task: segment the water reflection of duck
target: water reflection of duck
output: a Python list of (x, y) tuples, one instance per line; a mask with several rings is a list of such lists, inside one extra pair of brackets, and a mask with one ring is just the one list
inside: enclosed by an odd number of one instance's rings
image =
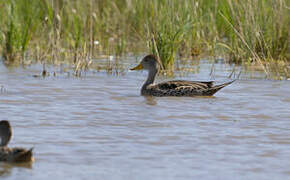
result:
[(1, 140), (0, 147), (0, 161), (13, 162), (31, 162), (33, 161), (33, 157), (32, 148), (28, 150), (21, 148), (15, 147), (17, 148), (11, 148), (7, 147), (8, 144), (12, 136), (12, 129), (10, 125), (9, 121), (3, 120), (1, 121), (0, 122), (0, 136)]
[(142, 60), (139, 65), (131, 69), (132, 70), (140, 70), (144, 69), (148, 71), (148, 75), (147, 79), (141, 89), (141, 95), (158, 96), (211, 96), (224, 87), (235, 81), (232, 81), (218, 85), (213, 85), (214, 81), (207, 81), (209, 82), (201, 81), (190, 81), (178, 80), (163, 82), (158, 84), (154, 84), (154, 81), (159, 69), (161, 63), (157, 57), (153, 55), (146, 55)]
[(0, 163), (0, 180), (1, 178), (1, 177), (6, 176), (6, 177), (12, 174), (13, 172), (13, 168), (19, 168), (32, 169), (32, 162), (26, 162), (24, 163)]

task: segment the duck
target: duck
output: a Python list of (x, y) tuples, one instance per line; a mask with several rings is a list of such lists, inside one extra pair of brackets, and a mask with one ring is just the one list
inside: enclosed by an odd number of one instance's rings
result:
[(17, 163), (33, 162), (34, 161), (33, 154), (33, 148), (28, 149), (17, 147), (13, 148), (9, 148), (8, 145), (9, 141), (10, 142), (12, 135), (12, 129), (10, 125), (9, 121), (5, 120), (1, 120), (0, 123), (0, 136), (1, 140), (0, 145), (0, 161), (6, 162)]
[(234, 82), (235, 80), (218, 85), (214, 85), (214, 81), (195, 81), (175, 80), (163, 82), (156, 84), (154, 82), (157, 75), (161, 67), (161, 63), (158, 57), (152, 54), (149, 54), (143, 58), (139, 64), (135, 67), (129, 70), (148, 70), (148, 75), (147, 79), (143, 85), (141, 89), (141, 95), (146, 96), (155, 96), (159, 97), (168, 96), (187, 96), (191, 97), (196, 96), (212, 96), (218, 91), (228, 85)]

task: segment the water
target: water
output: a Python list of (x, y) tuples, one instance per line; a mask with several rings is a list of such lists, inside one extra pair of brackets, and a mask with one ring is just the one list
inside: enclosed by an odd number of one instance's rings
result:
[[(124, 75), (119, 76), (109, 75), (103, 72), (89, 73), (81, 78), (69, 77), (63, 74), (56, 77), (34, 78), (32, 75), (41, 70), (41, 66), (35, 66), (25, 69), (17, 69), (9, 70), (1, 65), (0, 72), (0, 84), (2, 88), (0, 95), (0, 118), (10, 120), (14, 131), (14, 136), (9, 147), (21, 146), (27, 148), (34, 147), (35, 163), (30, 167), (20, 167), (0, 162), (0, 175), (1, 179), (81, 179), (114, 179), (121, 180), (136, 179), (140, 180), (155, 179), (271, 179), (290, 179), (290, 92), (290, 81), (275, 81), (262, 79), (263, 74), (259, 72), (243, 73), (235, 83), (221, 90), (213, 97), (182, 98), (178, 97), (146, 98), (139, 95), (139, 91), (146, 75), (145, 72), (128, 72)], [(211, 65), (208, 61), (201, 61), (197, 74), (190, 73), (186, 76), (178, 79), (211, 79), (210, 73)], [(220, 63), (215, 65), (214, 78), (219, 82), (226, 81), (233, 67)]]

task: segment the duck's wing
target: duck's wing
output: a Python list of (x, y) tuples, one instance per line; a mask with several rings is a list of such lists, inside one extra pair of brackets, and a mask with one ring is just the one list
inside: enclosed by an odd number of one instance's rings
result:
[(172, 80), (174, 81), (161, 82), (163, 83), (155, 84), (161, 89), (172, 89), (186, 87), (190, 87), (196, 89), (204, 89), (213, 87), (213, 85), (214, 81), (192, 81), (176, 80)]
[(7, 145), (9, 142), (12, 136), (12, 129), (10, 125), (9, 121), (3, 120), (1, 121), (0, 122), (0, 137), (1, 141), (0, 143), (0, 147), (7, 146)]
[(8, 161), (13, 162), (29, 162), (33, 161), (33, 148), (30, 148), (29, 150), (22, 148), (13, 148), (11, 151), (11, 153), (9, 155)]
[(203, 93), (212, 87), (213, 87), (213, 81), (207, 81), (209, 82), (201, 81), (187, 81), (179, 80), (175, 80), (173, 81), (169, 81), (149, 86), (147, 88), (148, 95), (159, 96), (186, 96), (203, 95)]
[(186, 88), (197, 90), (204, 90), (212, 87), (213, 85), (213, 81), (188, 81), (177, 80), (173, 81), (169, 81), (160, 83), (155, 85), (157, 87), (162, 90), (178, 90)]
[(176, 80), (174, 81), (170, 81), (164, 82), (157, 84), (148, 86), (146, 90), (148, 92), (142, 93), (144, 94), (156, 96), (211, 96), (217, 92), (217, 91), (230, 84), (235, 81), (231, 81), (223, 84), (213, 86), (214, 81), (190, 81)]

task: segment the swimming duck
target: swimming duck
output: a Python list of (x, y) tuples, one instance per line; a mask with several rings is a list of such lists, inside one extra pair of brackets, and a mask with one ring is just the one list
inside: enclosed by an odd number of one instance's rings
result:
[(141, 89), (141, 95), (150, 96), (156, 96), (160, 97), (165, 96), (210, 96), (214, 95), (217, 91), (230, 84), (234, 82), (234, 80), (223, 84), (213, 86), (214, 81), (190, 81), (178, 80), (163, 82), (158, 84), (154, 84), (155, 78), (159, 70), (161, 63), (158, 58), (154, 55), (147, 55), (141, 60), (140, 64), (129, 70), (141, 70), (143, 69), (148, 71), (148, 75), (147, 79)]
[(0, 161), (13, 162), (31, 162), (33, 161), (33, 157), (32, 148), (28, 150), (23, 148), (17, 148), (19, 147), (13, 148), (11, 148), (7, 147), (8, 144), (12, 136), (12, 129), (10, 125), (9, 121), (3, 120), (1, 121), (0, 122), (0, 136), (1, 140), (0, 145)]

